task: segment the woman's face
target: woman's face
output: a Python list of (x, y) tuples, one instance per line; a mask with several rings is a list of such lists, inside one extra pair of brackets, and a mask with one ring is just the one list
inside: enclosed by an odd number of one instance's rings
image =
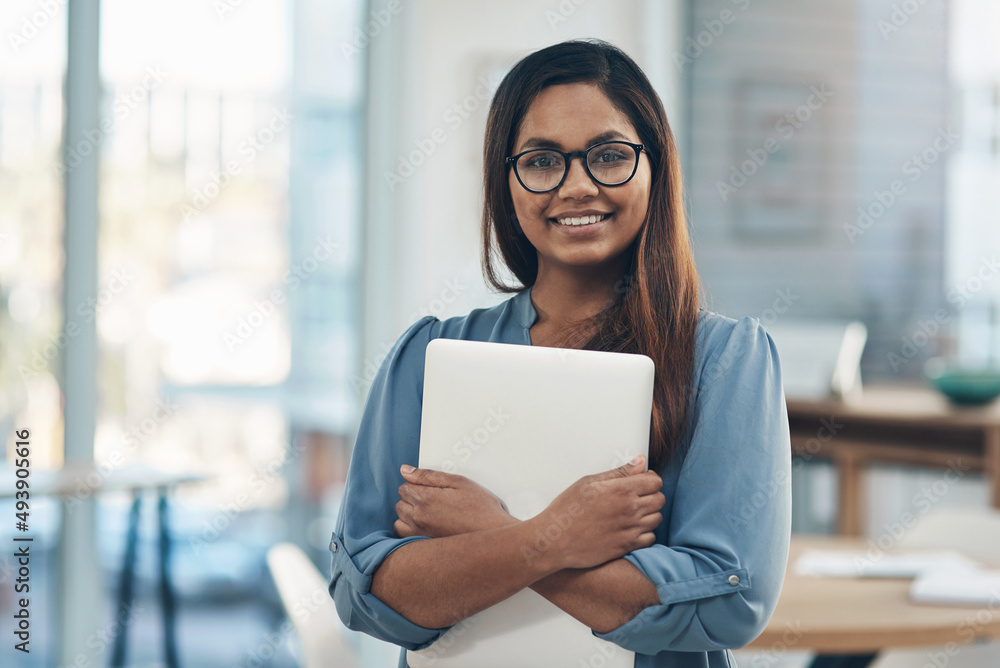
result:
[[(540, 194), (529, 192), (520, 185), (512, 167), (508, 175), (511, 194), (518, 221), (525, 235), (538, 252), (539, 276), (550, 269), (567, 269), (574, 270), (617, 267), (624, 259), (624, 254), (639, 232), (646, 217), (652, 173), (645, 152), (640, 154), (637, 170), (633, 178), (623, 185), (610, 187), (597, 184), (586, 172), (582, 159), (573, 158), (563, 184), (553, 191)], [(619, 111), (596, 85), (583, 83), (550, 86), (539, 93), (529, 108), (516, 137), (513, 155), (534, 148), (555, 148), (565, 152), (584, 150), (600, 142), (615, 140), (642, 143), (626, 115)], [(569, 225), (570, 221), (578, 223), (598, 215), (599, 221), (581, 225)]]

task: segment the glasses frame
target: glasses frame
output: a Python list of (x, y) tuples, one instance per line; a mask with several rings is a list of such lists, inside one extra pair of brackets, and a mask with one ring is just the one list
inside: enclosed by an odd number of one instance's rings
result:
[[(521, 186), (529, 192), (540, 194), (551, 192), (560, 188), (568, 175), (571, 162), (575, 157), (580, 157), (585, 170), (589, 177), (597, 184), (607, 187), (615, 187), (624, 185), (632, 179), (637, 171), (640, 154), (645, 150), (644, 145), (621, 140), (612, 140), (595, 144), (583, 150), (567, 152), (552, 148), (537, 148), (524, 151), (516, 155), (505, 158), (505, 162), (513, 168), (516, 177)], [(608, 184), (596, 178), (589, 167), (588, 156), (592, 150), (610, 144), (624, 144), (633, 148), (637, 154), (632, 171), (626, 179), (618, 183)], [(564, 173), (558, 184), (551, 188), (544, 190), (535, 190), (527, 186), (522, 179), (517, 168), (517, 161), (526, 154), (541, 151), (554, 152), (564, 156)]]

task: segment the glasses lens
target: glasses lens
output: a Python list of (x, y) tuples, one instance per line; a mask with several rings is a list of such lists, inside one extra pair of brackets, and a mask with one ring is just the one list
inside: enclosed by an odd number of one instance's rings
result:
[(524, 154), (517, 161), (516, 166), (517, 172), (525, 186), (532, 190), (542, 191), (549, 190), (556, 187), (562, 178), (565, 170), (564, 157), (557, 152), (546, 150), (535, 150)]
[(594, 147), (588, 154), (588, 166), (595, 179), (605, 185), (618, 185), (628, 180), (632, 174), (636, 165), (638, 154), (632, 146), (624, 143), (612, 142)]

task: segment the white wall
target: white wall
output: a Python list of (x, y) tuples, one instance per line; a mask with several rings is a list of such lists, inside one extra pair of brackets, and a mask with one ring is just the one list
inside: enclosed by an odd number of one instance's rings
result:
[[(425, 312), (448, 318), (507, 298), (487, 291), (480, 270), (481, 163), (482, 143), (489, 98), (500, 78), (516, 61), (531, 51), (571, 38), (598, 37), (620, 46), (642, 65), (662, 96), (678, 133), (680, 75), (669, 59), (683, 29), (681, 0), (516, 0), (505, 2), (454, 0), (401, 1), (400, 10), (369, 44), (368, 156), (365, 327), (367, 377), (404, 328)], [(400, 172), (400, 159), (423, 163), (391, 189), (385, 173)], [(384, 0), (373, 1), (373, 12), (389, 6)], [(480, 84), (481, 75), (492, 81), (489, 90)], [(454, 107), (465, 103), (469, 111), (460, 114)]]
[(993, 0), (957, 0), (951, 3), (949, 69), (955, 104), (955, 124), (962, 138), (948, 166), (948, 188), (945, 290), (961, 288), (969, 298), (956, 313), (952, 323), (958, 342), (958, 354), (963, 364), (977, 365), (986, 363), (992, 354), (992, 364), (1000, 364), (1000, 283), (991, 267), (1000, 248), (1000, 227), (997, 223), (1000, 206), (1000, 41), (995, 38), (1000, 21), (1000, 4)]

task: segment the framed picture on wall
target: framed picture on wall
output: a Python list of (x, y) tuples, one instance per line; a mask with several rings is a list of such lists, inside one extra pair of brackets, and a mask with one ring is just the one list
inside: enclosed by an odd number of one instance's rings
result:
[(822, 77), (790, 79), (775, 77), (745, 77), (734, 82), (732, 93), (733, 108), (731, 158), (724, 179), (716, 183), (720, 196), (729, 201), (733, 233), (740, 238), (773, 242), (783, 240), (798, 241), (815, 239), (821, 235), (828, 201), (828, 134), (825, 106), (832, 95), (820, 82)]

